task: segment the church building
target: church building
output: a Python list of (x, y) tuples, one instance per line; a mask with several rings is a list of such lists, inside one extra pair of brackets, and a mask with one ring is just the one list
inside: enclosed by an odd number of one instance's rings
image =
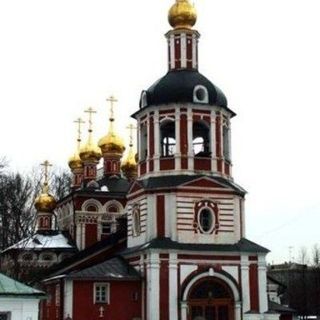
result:
[[(137, 155), (133, 152), (132, 129), (129, 155), (123, 159), (125, 147), (123, 141), (115, 131), (113, 109), (116, 100), (113, 96), (108, 99), (111, 106), (109, 132), (96, 143), (93, 138), (93, 117), (95, 112), (91, 107), (86, 111), (88, 115), (88, 140), (81, 146), (81, 120), (77, 121), (79, 134), (76, 152), (68, 161), (73, 177), (72, 193), (58, 201), (55, 211), (59, 232), (67, 233), (71, 240), (73, 253), (49, 269), (41, 285), (49, 298), (41, 304), (40, 320), (101, 320), (275, 320), (280, 318), (280, 314), (270, 310), (268, 302), (266, 264), (267, 249), (247, 239), (245, 224), (245, 190), (235, 182), (232, 175), (231, 134), (231, 123), (236, 115), (230, 108), (224, 93), (199, 71), (199, 57), (198, 44), (201, 34), (194, 28), (197, 18), (196, 8), (187, 0), (176, 0), (170, 9), (168, 17), (171, 28), (166, 34), (168, 57), (168, 71), (163, 77), (141, 93), (139, 107), (132, 116), (137, 122)], [(46, 212), (41, 215), (45, 227), (46, 218), (50, 216)], [(103, 161), (102, 168), (97, 167)]]

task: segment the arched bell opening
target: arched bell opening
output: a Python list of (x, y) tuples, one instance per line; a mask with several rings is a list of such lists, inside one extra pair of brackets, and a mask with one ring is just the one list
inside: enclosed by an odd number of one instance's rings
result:
[(193, 148), (194, 156), (197, 157), (209, 157), (211, 156), (210, 143), (210, 133), (209, 126), (205, 123), (203, 121), (200, 121), (193, 123)]
[(176, 141), (175, 126), (175, 122), (170, 120), (167, 120), (160, 124), (160, 135), (161, 155), (163, 157), (173, 157), (176, 152)]

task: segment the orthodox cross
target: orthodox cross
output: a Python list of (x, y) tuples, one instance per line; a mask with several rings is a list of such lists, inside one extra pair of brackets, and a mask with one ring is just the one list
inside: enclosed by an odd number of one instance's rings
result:
[(103, 306), (102, 305), (99, 309), (100, 314), (99, 315), (100, 318), (103, 318), (104, 316), (104, 312), (105, 310)]
[(52, 167), (52, 164), (47, 160), (46, 160), (40, 165), (44, 167), (44, 185), (43, 190), (44, 188), (43, 192), (48, 192), (48, 177), (49, 167)]
[(110, 97), (105, 100), (108, 102), (110, 102), (110, 119), (109, 119), (112, 123), (114, 120), (114, 103), (119, 101), (115, 98), (115, 97), (111, 95)]
[(134, 130), (138, 129), (132, 124), (131, 123), (128, 127), (127, 125), (127, 130), (128, 128), (130, 133), (129, 136), (130, 140), (129, 141), (129, 147), (133, 147), (133, 130)]
[(85, 123), (85, 121), (84, 121), (79, 117), (78, 119), (73, 122), (77, 124), (77, 135), (78, 133), (77, 139), (78, 145), (78, 149), (80, 149), (81, 137), (81, 125)]
[(98, 113), (91, 107), (88, 108), (88, 109), (84, 111), (84, 112), (89, 114), (88, 119), (89, 127), (88, 131), (91, 135), (92, 131), (92, 116), (94, 113)]

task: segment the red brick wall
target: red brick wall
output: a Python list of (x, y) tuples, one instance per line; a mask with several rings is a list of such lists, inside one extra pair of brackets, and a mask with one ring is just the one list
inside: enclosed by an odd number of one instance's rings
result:
[[(94, 304), (94, 281), (74, 281), (73, 289), (74, 293), (73, 309), (74, 311), (73, 319), (78, 320), (100, 320), (104, 319), (121, 320), (131, 320), (135, 317), (141, 317), (141, 287), (140, 282), (128, 282), (110, 281), (110, 304)], [(105, 309), (103, 318), (99, 317), (99, 309), (102, 305)], [(136, 292), (138, 292), (138, 299), (136, 302), (133, 297)]]

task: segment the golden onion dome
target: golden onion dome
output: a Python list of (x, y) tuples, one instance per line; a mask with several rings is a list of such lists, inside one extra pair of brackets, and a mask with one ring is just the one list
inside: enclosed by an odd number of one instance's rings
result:
[(117, 154), (122, 155), (125, 150), (125, 146), (123, 140), (118, 136), (116, 134), (113, 130), (110, 130), (108, 134), (100, 139), (98, 144), (103, 154)]
[(34, 205), (38, 212), (52, 212), (56, 207), (56, 201), (54, 197), (48, 193), (48, 188), (47, 184), (45, 184), (42, 192), (36, 199)]
[(176, 3), (171, 7), (169, 11), (168, 18), (170, 25), (175, 29), (191, 29), (195, 24), (197, 20), (197, 13), (195, 7), (187, 0), (176, 0)]
[(80, 148), (79, 156), (82, 162), (99, 162), (102, 156), (101, 151), (98, 147), (98, 146), (93, 143), (91, 139), (89, 139), (87, 143)]
[(75, 152), (75, 154), (69, 158), (68, 163), (69, 166), (72, 171), (74, 170), (83, 168), (83, 164), (81, 160), (78, 152)]
[(121, 165), (121, 169), (124, 174), (127, 178), (132, 178), (136, 176), (137, 174), (137, 163), (135, 159), (135, 155), (132, 149), (132, 147), (131, 146), (129, 152), (127, 156), (123, 161)]

